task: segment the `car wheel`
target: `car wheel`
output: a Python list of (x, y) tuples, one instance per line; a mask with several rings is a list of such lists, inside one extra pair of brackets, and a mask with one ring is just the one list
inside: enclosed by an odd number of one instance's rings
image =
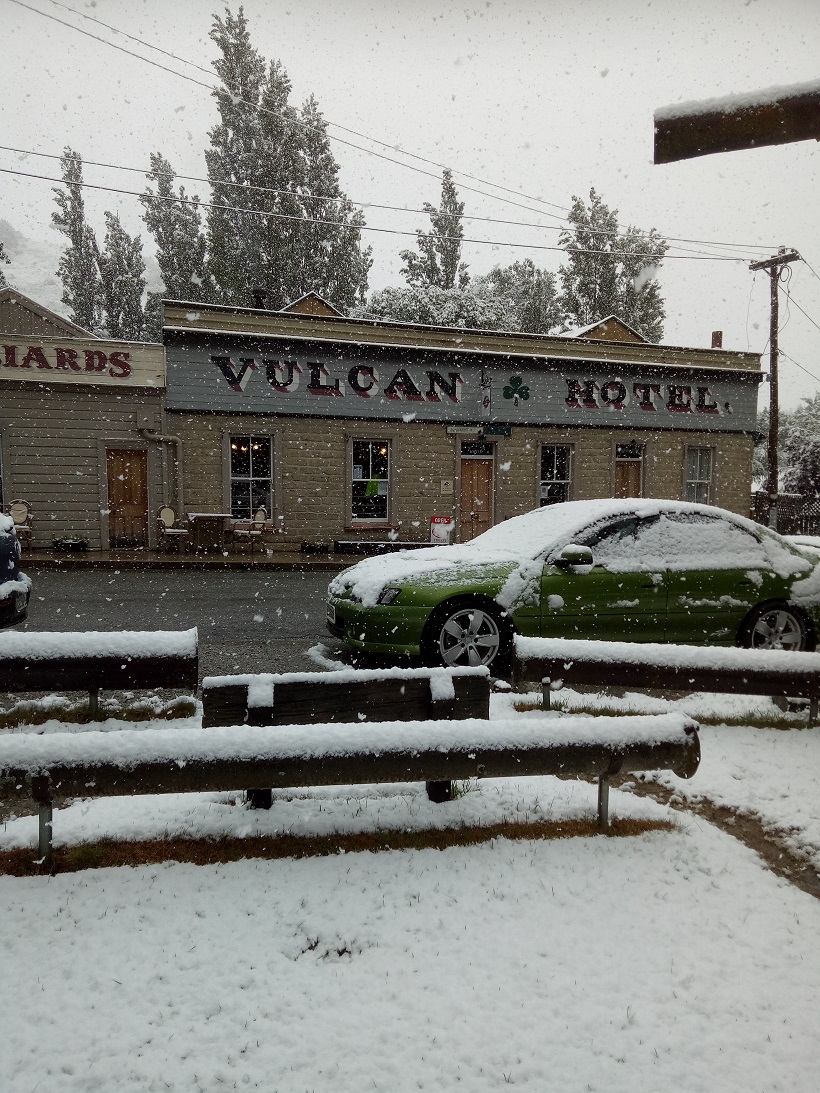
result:
[(508, 669), (511, 651), (511, 627), (498, 609), (486, 602), (462, 601), (444, 605), (435, 611), (428, 622), (422, 640), (423, 654), (427, 663), (442, 665), (446, 667), (481, 666), (491, 667), (495, 675)]
[(763, 604), (754, 609), (747, 618), (740, 631), (738, 644), (751, 648), (787, 651), (800, 651), (813, 650), (815, 646), (815, 639), (809, 623), (804, 614), (798, 609), (784, 603)]

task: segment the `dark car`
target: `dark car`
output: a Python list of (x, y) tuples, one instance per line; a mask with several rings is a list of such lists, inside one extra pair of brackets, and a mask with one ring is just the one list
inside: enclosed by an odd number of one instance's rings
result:
[(0, 626), (6, 626), (23, 620), (26, 616), (31, 590), (31, 580), (20, 568), (21, 547), (12, 520), (8, 517), (0, 514)]

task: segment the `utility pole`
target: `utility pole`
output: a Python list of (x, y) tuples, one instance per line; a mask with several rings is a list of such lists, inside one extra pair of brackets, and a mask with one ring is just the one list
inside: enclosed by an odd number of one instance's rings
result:
[(779, 309), (778, 290), (780, 270), (783, 265), (801, 259), (799, 253), (793, 250), (787, 252), (784, 247), (780, 247), (777, 255), (770, 259), (749, 264), (749, 268), (754, 271), (762, 269), (767, 270), (770, 277), (770, 412), (768, 446), (768, 468), (766, 490), (770, 502), (768, 523), (771, 528), (777, 530), (778, 484), (778, 434), (779, 430), (778, 363), (778, 341)]

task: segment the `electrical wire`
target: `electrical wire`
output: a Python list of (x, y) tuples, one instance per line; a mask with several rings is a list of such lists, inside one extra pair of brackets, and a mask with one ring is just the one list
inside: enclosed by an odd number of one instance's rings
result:
[[(163, 202), (175, 202), (193, 206), (281, 220), (340, 227), (359, 232), (363, 231), (412, 237), (431, 238), (427, 233), (379, 227), (277, 213), (262, 209), (250, 209), (174, 196), (165, 197), (154, 195), (148, 200)], [(46, 181), (69, 187), (75, 186), (145, 199), (145, 194), (120, 188), (83, 182), (67, 182), (63, 179), (0, 167), (0, 173)], [(542, 244), (520, 243), (455, 236), (437, 236), (446, 241), (510, 248), (566, 253), (563, 247)], [(741, 262), (746, 259), (713, 255), (702, 256), (685, 254), (675, 255), (654, 255), (650, 253), (620, 251), (618, 256), (642, 258), (648, 262), (659, 262), (663, 259), (675, 260)], [(572, 253), (581, 254), (601, 255), (601, 251), (590, 249), (576, 248)]]
[[(75, 26), (19, 0), (10, 0), (16, 5), (82, 34), (110, 47), (121, 51), (130, 56), (191, 82), (212, 92), (225, 94), (225, 89), (199, 80), (184, 73), (177, 72), (152, 60), (80, 28)], [(210, 76), (210, 72), (197, 64), (179, 57), (143, 40), (118, 29), (96, 18), (80, 12), (55, 0), (48, 0), (55, 6), (96, 23), (137, 43), (148, 49), (152, 49), (180, 63), (186, 64)], [(485, 185), (511, 193), (528, 200), (551, 206), (563, 212), (569, 211), (564, 207), (537, 197), (532, 197), (492, 182), (482, 179), (456, 168), (455, 173)], [(558, 217), (546, 211), (533, 209), (514, 201), (461, 184), (462, 189), (496, 200), (501, 200), (537, 215), (548, 216), (566, 223), (572, 224), (566, 217)], [(387, 161), (438, 179), (438, 175), (402, 162), (393, 158), (333, 136), (326, 134), (331, 138), (365, 153), (374, 155)], [(687, 239), (679, 237), (670, 237), (671, 241), (735, 249), (762, 250), (770, 250), (774, 248), (748, 244), (719, 243), (710, 241)], [(231, 96), (234, 102), (240, 102), (262, 112), (278, 117), (288, 124), (294, 124), (309, 131), (323, 133), (321, 129), (295, 119), (287, 119), (277, 112), (267, 110), (259, 105), (245, 100), (238, 96)], [(388, 148), (393, 148), (394, 146), (329, 121), (328, 124)], [(445, 165), (418, 155), (397, 149), (404, 155), (444, 168)], [(599, 233), (619, 236), (627, 235), (625, 230), (612, 233)], [(485, 219), (491, 222), (491, 218), (468, 217), (477, 220)], [(210, 181), (202, 179), (195, 179), (188, 177), (187, 180), (198, 181)], [(375, 206), (371, 207), (390, 208), (389, 206)], [(177, 176), (183, 179), (187, 176)], [(548, 225), (539, 225), (544, 228)], [(131, 168), (122, 169), (135, 170)], [(678, 247), (679, 250), (686, 249)]]
[[(213, 181), (203, 177), (182, 175), (173, 172), (173, 179), (205, 183), (211, 187), (222, 186), (240, 190), (246, 193), (253, 192), (297, 197), (303, 199), (321, 201), (339, 201), (339, 195), (321, 195), (227, 181)], [(452, 219), (465, 220), (547, 231), (569, 231), (569, 229), (557, 226), (464, 214)], [(427, 215), (427, 210), (394, 206), (372, 202), (359, 201), (349, 198), (352, 204), (363, 209), (367, 208), (412, 214)], [(82, 165), (140, 174), (150, 177), (153, 172), (140, 168), (84, 159)], [(9, 146), (0, 145), (0, 150), (62, 162), (62, 156)], [(622, 233), (586, 228), (584, 234), (607, 237), (620, 237)], [(712, 253), (674, 245), (672, 249), (691, 254), (711, 256)], [(685, 240), (689, 242), (700, 242), (715, 246), (735, 246), (732, 244), (721, 244), (695, 240)], [(722, 257), (737, 257), (741, 260), (740, 256), (723, 255)]]
[[(790, 302), (820, 331), (820, 324), (810, 315), (805, 310), (793, 297), (790, 297)], [(781, 292), (786, 290), (780, 289), (779, 283), (778, 286)]]
[(779, 350), (779, 354), (785, 357), (794, 365), (819, 384), (820, 384), (820, 378), (812, 373), (783, 350)]
[[(153, 50), (175, 61), (189, 66), (207, 75), (212, 76), (210, 69), (181, 57), (109, 24), (98, 18), (79, 11), (56, 0), (49, 0), (50, 4), (102, 26), (109, 30), (145, 47)], [(328, 119), (328, 124), (353, 136), (370, 141), (392, 151), (396, 151), (407, 157), (444, 169), (448, 169), (446, 164), (406, 150)], [(527, 195), (515, 190), (457, 169), (457, 173), (461, 176), (523, 198), (553, 207), (564, 213), (571, 211), (565, 207), (538, 197)]]

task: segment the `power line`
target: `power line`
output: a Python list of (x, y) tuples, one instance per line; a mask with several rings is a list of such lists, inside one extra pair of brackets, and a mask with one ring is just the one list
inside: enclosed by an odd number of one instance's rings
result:
[[(182, 204), (274, 219), (340, 227), (356, 231), (365, 231), (404, 236), (416, 236), (417, 232), (395, 229), (374, 227), (364, 224), (354, 224), (343, 221), (335, 221), (277, 213), (262, 209), (250, 209), (174, 196), (165, 197), (154, 195), (148, 200), (164, 202), (178, 202)], [(67, 182), (63, 179), (0, 167), (0, 173), (46, 181), (69, 187), (79, 187), (141, 198), (146, 196), (137, 191), (83, 182)], [(521, 249), (565, 252), (563, 247), (528, 243), (516, 243), (473, 238), (443, 236), (443, 240), (483, 245)], [(663, 259), (678, 260), (738, 262), (744, 259), (713, 255), (701, 256), (684, 254), (678, 255), (656, 255), (644, 253), (622, 251), (618, 256), (642, 258), (649, 262)], [(573, 253), (600, 255), (600, 251), (579, 248)], [(429, 237), (422, 233), (422, 238)]]
[[(205, 177), (184, 175), (173, 172), (173, 178), (185, 181), (205, 183), (211, 187), (222, 186), (240, 190), (244, 192), (254, 192), (296, 197), (316, 201), (339, 201), (339, 195), (320, 195), (276, 188), (233, 182), (225, 180), (213, 181)], [(456, 219), (549, 231), (571, 231), (569, 229), (553, 225), (460, 214)], [(359, 201), (349, 198), (350, 202), (359, 207), (413, 214), (427, 215), (427, 210), (394, 206), (380, 203)], [(83, 165), (151, 176), (152, 171), (141, 168), (83, 159)], [(59, 155), (0, 145), (0, 150), (22, 155), (61, 161), (63, 157)], [(607, 237), (621, 237), (621, 233), (596, 229), (584, 228), (584, 234)], [(668, 237), (677, 242), (703, 243), (710, 246), (752, 246), (743, 244), (722, 244), (710, 241), (694, 240), (681, 240), (677, 237)], [(701, 255), (710, 253), (677, 246), (672, 249)]]
[(815, 381), (820, 385), (820, 378), (812, 373), (787, 353), (781, 349), (780, 354), (788, 359), (793, 364)]
[[(211, 83), (206, 83), (184, 73), (174, 71), (168, 67), (64, 21), (55, 16), (39, 10), (20, 0), (11, 0), (11, 2), (45, 18), (56, 22), (90, 38), (178, 77), (189, 81), (212, 92), (227, 94), (225, 90)], [(124, 36), (148, 49), (152, 49), (180, 63), (186, 64), (210, 76), (210, 71), (197, 64), (179, 57), (137, 37), (120, 30), (96, 18), (80, 12), (55, 0), (48, 0), (54, 5)], [(402, 162), (393, 158), (344, 140), (327, 133), (330, 138), (355, 149), (403, 167), (438, 179), (438, 175)], [(455, 173), (479, 182), (541, 204), (549, 205), (563, 212), (569, 211), (564, 207), (540, 198), (532, 197), (511, 189), (467, 173), (456, 168)], [(538, 215), (549, 216), (567, 223), (572, 223), (565, 217), (559, 217), (543, 210), (533, 209), (519, 203), (460, 183), (461, 189), (495, 200), (500, 200)], [(233, 95), (233, 100), (265, 113), (279, 118), (287, 124), (294, 124), (309, 131), (322, 133), (324, 131), (295, 118), (287, 119), (280, 113), (268, 110), (260, 105)], [(733, 249), (768, 250), (772, 248), (748, 244), (716, 243), (709, 241), (670, 237), (672, 241), (692, 243), (708, 246), (719, 246)], [(395, 147), (384, 142), (329, 121), (330, 125), (388, 148)], [(398, 149), (404, 155), (444, 168), (444, 164)], [(627, 235), (626, 230), (613, 233), (599, 233), (620, 236)], [(470, 217), (469, 219), (493, 222), (491, 218)], [(208, 181), (200, 179), (188, 179), (195, 181)], [(547, 227), (547, 225), (532, 225), (538, 227)], [(372, 206), (386, 208), (389, 206)]]
[[(819, 331), (820, 329), (820, 324), (808, 314), (805, 310), (793, 297), (789, 295), (790, 303), (794, 305)], [(785, 292), (785, 290), (778, 285), (781, 292)]]
[[(48, 0), (55, 6), (102, 26), (111, 31), (180, 63), (185, 64), (207, 75), (212, 76), (210, 69), (169, 52), (154, 44), (146, 41), (86, 13), (80, 12), (56, 0)], [(410, 158), (447, 170), (447, 165), (427, 157), (414, 153), (332, 121), (328, 120), (328, 124), (352, 135), (372, 142), (392, 151), (397, 151)], [(527, 200), (550, 206), (565, 213), (570, 211), (565, 207), (538, 197), (527, 195), (515, 190), (457, 169), (458, 174), (484, 185), (488, 185)], [(769, 247), (759, 249), (771, 250)]]
[[(115, 43), (110, 42), (91, 32), (75, 26), (53, 15), (41, 11), (20, 0), (8, 0), (14, 4), (68, 28), (150, 65), (217, 94), (229, 95), (234, 103), (241, 103), (261, 112), (278, 118), (288, 125), (294, 125), (311, 132), (323, 133), (323, 131), (296, 118), (286, 118), (281, 114), (267, 109), (215, 85), (206, 83), (191, 76), (177, 71)], [(344, 145), (415, 172), (438, 179), (438, 174), (403, 162), (379, 152), (361, 146), (331, 134), (324, 134)], [(500, 200), (539, 215), (550, 216), (561, 221), (567, 219), (545, 211), (533, 209), (507, 198), (502, 198), (460, 183), (462, 189), (496, 200)], [(148, 48), (154, 48), (147, 43), (141, 43)]]

